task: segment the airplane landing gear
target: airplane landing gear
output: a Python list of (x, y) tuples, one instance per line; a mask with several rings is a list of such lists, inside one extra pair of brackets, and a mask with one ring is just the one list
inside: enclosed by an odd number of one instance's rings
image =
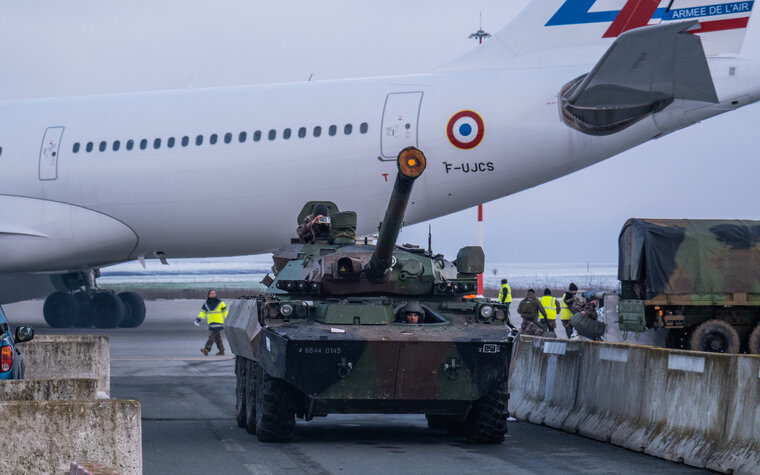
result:
[(85, 273), (69, 274), (62, 280), (69, 290), (54, 292), (47, 297), (43, 309), (43, 314), (46, 322), (53, 328), (82, 327), (113, 328), (119, 327), (132, 328), (137, 327), (143, 323), (146, 314), (144, 301), (141, 296), (133, 292), (122, 292), (118, 294), (112, 291), (98, 289), (95, 283), (95, 278), (100, 274), (96, 268)]

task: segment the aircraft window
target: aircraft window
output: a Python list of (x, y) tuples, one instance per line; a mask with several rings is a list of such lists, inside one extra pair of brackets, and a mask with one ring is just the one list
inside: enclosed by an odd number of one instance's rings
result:
[(128, 150), (132, 150), (134, 146), (134, 141), (130, 139), (130, 140), (127, 141), (126, 145), (126, 149)]
[(118, 151), (120, 147), (120, 141), (117, 140), (113, 142), (112, 149), (114, 151)]
[(331, 125), (328, 130), (329, 135), (331, 136), (335, 136), (337, 131), (337, 129), (336, 125)]
[(181, 143), (182, 147), (186, 147), (189, 143), (189, 137), (187, 136), (183, 136), (181, 140)]
[(364, 122), (360, 124), (360, 133), (364, 134), (367, 133), (368, 129), (368, 123)]
[(238, 137), (240, 143), (244, 143), (246, 141), (247, 137), (247, 133), (245, 132), (240, 132), (239, 137), (239, 139)]
[(315, 126), (313, 130), (313, 136), (315, 137), (319, 137), (321, 134), (321, 127), (319, 126)]
[(173, 148), (175, 144), (175, 138), (173, 137), (171, 137), (167, 139), (167, 144), (168, 148)]
[(256, 142), (260, 141), (262, 134), (262, 132), (258, 130), (254, 132), (253, 137), (253, 141)]
[(80, 143), (76, 142), (78, 143), (74, 143), (72, 151), (74, 152), (72, 153), (78, 153), (80, 149)]
[(271, 140), (275, 140), (276, 136), (276, 130), (274, 129), (270, 129), (270, 130), (268, 133), (268, 140), (273, 141)]
[(159, 149), (161, 145), (161, 139), (159, 138), (155, 138), (154, 141), (153, 145), (154, 149)]
[(346, 124), (344, 127), (344, 134), (346, 135), (350, 135), (352, 132), (352, 125), (350, 124)]
[(214, 144), (216, 144), (217, 140), (217, 134), (212, 134), (209, 139), (209, 143), (213, 145)]
[(224, 142), (225, 144), (229, 144), (232, 140), (232, 134), (228, 132), (228, 133), (225, 134), (224, 138)]
[(141, 150), (145, 150), (147, 147), (147, 139), (141, 139), (139, 146), (139, 147)]
[(198, 147), (199, 146), (203, 144), (203, 135), (197, 135), (196, 140), (195, 138), (195, 143)]
[(92, 152), (93, 148), (93, 142), (88, 142), (86, 146), (86, 151), (89, 152), (87, 153)]
[(289, 128), (287, 128), (283, 130), (283, 138), (287, 140), (288, 139), (291, 137), (291, 129)]
[(298, 137), (300, 138), (304, 138), (306, 134), (306, 128), (304, 127), (300, 127), (298, 131)]
[(99, 150), (100, 152), (104, 152), (106, 150), (107, 146), (107, 142), (103, 141), (101, 141), (99, 145)]

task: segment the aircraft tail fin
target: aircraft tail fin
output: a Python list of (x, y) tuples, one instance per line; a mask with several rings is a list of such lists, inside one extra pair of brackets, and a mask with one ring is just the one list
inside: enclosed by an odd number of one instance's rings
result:
[(688, 21), (699, 22), (688, 32), (701, 37), (706, 56), (738, 54), (740, 50), (754, 5), (754, 0), (532, 0), (521, 13), (483, 45), (477, 47), (470, 53), (444, 66), (443, 69), (458, 69), (462, 67), (482, 67), (501, 59), (548, 50), (562, 50), (570, 53), (544, 56), (541, 63), (546, 65), (558, 61), (596, 61), (600, 50), (604, 50), (618, 37), (627, 31), (645, 26)]

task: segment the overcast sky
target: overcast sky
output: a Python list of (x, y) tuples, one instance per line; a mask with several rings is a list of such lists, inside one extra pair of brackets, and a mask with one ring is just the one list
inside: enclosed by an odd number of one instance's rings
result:
[[(390, 0), (376, 1), (181, 1), (133, 0), (122, 2), (73, 0), (0, 2), (0, 66), (0, 100), (7, 99), (307, 80), (312, 73), (316, 80), (425, 72), (477, 46), (466, 37), (478, 28), (478, 12), (483, 12), (483, 28), (494, 34), (526, 4), (525, 0), (495, 1)], [(569, 176), (485, 205), (485, 252), (489, 262), (614, 262), (617, 258), (617, 235), (628, 217), (760, 219), (758, 147), (760, 104), (754, 104), (653, 141)], [(459, 247), (478, 241), (474, 209), (433, 220), (434, 248), (454, 258)], [(760, 58), (760, 28), (757, 17), (750, 24), (743, 53)], [(406, 227), (400, 240), (425, 243), (428, 223)]]

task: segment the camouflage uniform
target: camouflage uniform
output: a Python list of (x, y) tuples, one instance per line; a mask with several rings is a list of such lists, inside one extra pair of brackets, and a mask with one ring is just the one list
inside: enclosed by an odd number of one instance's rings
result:
[(546, 312), (539, 300), (535, 297), (535, 292), (531, 289), (520, 303), (517, 310), (523, 320), (521, 327), (521, 331), (525, 334), (539, 336), (543, 335), (545, 330), (543, 326), (539, 325), (539, 314), (546, 318)]
[(310, 243), (317, 239), (329, 237), (330, 231), (330, 223), (319, 223), (317, 219), (327, 217), (327, 209), (323, 206), (318, 206), (313, 213), (305, 217), (303, 223), (297, 227), (297, 234), (301, 243)]

